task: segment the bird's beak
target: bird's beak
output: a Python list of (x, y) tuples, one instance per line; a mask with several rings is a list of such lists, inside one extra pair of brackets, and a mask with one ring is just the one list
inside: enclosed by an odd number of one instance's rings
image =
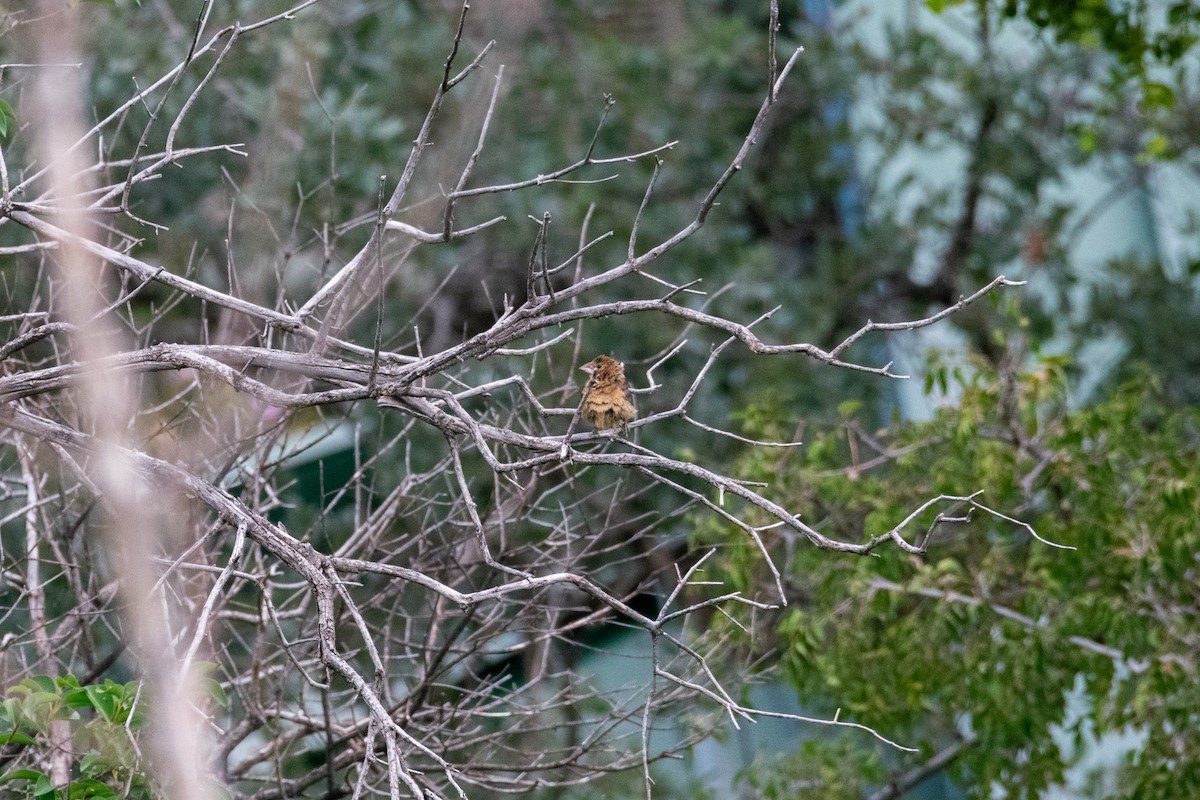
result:
[(579, 369), (584, 372), (590, 374), (594, 373), (595, 368), (593, 364), (588, 363), (583, 365)]

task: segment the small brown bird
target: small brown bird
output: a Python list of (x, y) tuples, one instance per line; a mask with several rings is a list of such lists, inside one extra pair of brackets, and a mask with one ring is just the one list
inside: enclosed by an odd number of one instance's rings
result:
[(597, 430), (623, 428), (636, 418), (637, 412), (631, 401), (623, 364), (606, 355), (601, 355), (579, 368), (590, 375), (589, 386), (582, 403), (582, 417)]

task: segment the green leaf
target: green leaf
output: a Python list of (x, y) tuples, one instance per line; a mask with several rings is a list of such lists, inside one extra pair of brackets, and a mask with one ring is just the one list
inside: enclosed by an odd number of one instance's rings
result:
[(37, 740), (32, 736), (26, 733), (19, 731), (10, 731), (8, 732), (0, 733), (0, 746), (11, 744), (22, 745), (30, 745), (35, 744)]
[(80, 687), (79, 679), (73, 674), (69, 673), (56, 678), (56, 685), (61, 689), (76, 689)]
[(111, 798), (115, 799), (121, 797), (111, 787), (100, 781), (92, 779), (82, 779), (71, 782), (69, 793), (69, 800), (107, 800)]
[(966, 0), (925, 0), (926, 5), (932, 12), (940, 14), (947, 8), (963, 4)]
[(1094, 153), (1097, 149), (1099, 144), (1099, 136), (1096, 130), (1092, 128), (1087, 128), (1080, 132), (1078, 142), (1079, 151), (1086, 154)]
[(214, 679), (207, 679), (206, 684), (209, 696), (215, 701), (220, 708), (228, 708), (228, 698), (220, 682)]
[(1173, 90), (1164, 84), (1156, 82), (1146, 82), (1143, 88), (1143, 105), (1149, 109), (1155, 108), (1170, 109), (1174, 107), (1175, 101), (1175, 94)]
[(24, 718), (19, 701), (16, 698), (10, 697), (4, 700), (0, 705), (0, 720), (2, 720), (14, 728), (18, 726)]
[(0, 783), (9, 782), (18, 780), (35, 781), (45, 776), (40, 771), (28, 769), (16, 769), (0, 775)]
[(1186, 25), (1189, 20), (1200, 20), (1200, 8), (1192, 8), (1190, 0), (1182, 0), (1173, 4), (1169, 9), (1167, 13), (1167, 24), (1172, 27), (1182, 27)]
[(64, 703), (69, 707), (74, 708), (88, 708), (93, 707), (93, 703), (86, 689), (81, 687), (81, 688), (70, 689), (63, 694)]
[(91, 702), (91, 704), (104, 719), (109, 722), (115, 722), (120, 699), (115, 693), (106, 687), (91, 685), (83, 688)]
[(34, 796), (40, 800), (49, 800), (58, 794), (50, 780), (49, 776), (43, 774), (35, 781), (34, 790)]
[(27, 686), (31, 689), (53, 694), (57, 694), (58, 690), (58, 685), (53, 677), (46, 675), (39, 675), (23, 680), (20, 685)]
[(1144, 164), (1162, 159), (1168, 152), (1169, 148), (1169, 141), (1165, 134), (1157, 133), (1147, 141), (1142, 151), (1138, 156), (1138, 162)]
[(863, 404), (861, 400), (845, 400), (838, 404), (838, 412), (841, 417), (845, 418), (849, 418), (853, 416), (862, 408)]

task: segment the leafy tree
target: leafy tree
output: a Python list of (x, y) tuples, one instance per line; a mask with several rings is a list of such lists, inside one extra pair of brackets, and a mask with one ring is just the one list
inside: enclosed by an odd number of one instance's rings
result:
[(1200, 787), (1200, 743), (1192, 723), (1197, 702), (1194, 574), (1200, 509), (1200, 415), (1169, 405), (1161, 381), (1149, 373), (1091, 408), (1068, 410), (1061, 362), (1045, 361), (1033, 372), (996, 373), (983, 368), (962, 377), (962, 402), (928, 422), (869, 434), (852, 414), (838, 428), (815, 434), (808, 448), (771, 460), (746, 461), (746, 478), (774, 478), (781, 502), (793, 504), (832, 535), (879, 535), (906, 517), (920, 494), (954, 494), (964, 486), (987, 486), (987, 504), (1013, 510), (1043, 538), (1072, 549), (1050, 548), (1023, 535), (1018, 524), (972, 514), (930, 510), (921, 516), (928, 560), (893, 552), (871, 559), (834, 558), (796, 547), (788, 565), (789, 606), (757, 631), (778, 631), (769, 641), (801, 697), (837, 705), (845, 713), (920, 746), (920, 753), (898, 759), (844, 737), (786, 757), (795, 767), (759, 764), (768, 797), (828, 797), (827, 771), (840, 764), (845, 796), (898, 797), (938, 769), (948, 769), (969, 797), (1037, 797), (1048, 785), (1065, 783), (1067, 770), (1104, 736), (1134, 737), (1106, 779), (1113, 796), (1165, 799), (1194, 795)]

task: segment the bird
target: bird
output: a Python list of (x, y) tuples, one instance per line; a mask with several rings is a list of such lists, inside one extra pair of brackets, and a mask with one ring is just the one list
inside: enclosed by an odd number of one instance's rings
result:
[(606, 355), (601, 355), (579, 368), (590, 375), (581, 407), (583, 419), (597, 430), (623, 428), (636, 418), (637, 412), (631, 401), (628, 384), (626, 380), (622, 363)]

